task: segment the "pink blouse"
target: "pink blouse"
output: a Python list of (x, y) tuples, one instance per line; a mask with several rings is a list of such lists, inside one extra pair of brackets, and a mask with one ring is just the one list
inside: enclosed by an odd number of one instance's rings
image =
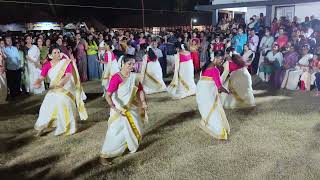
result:
[(229, 61), (229, 73), (230, 73), (237, 70), (242, 68), (244, 66), (241, 66), (231, 61)]
[(190, 52), (189, 54), (185, 55), (184, 54), (180, 54), (180, 62), (184, 62), (188, 61), (192, 59), (191, 56)]
[[(43, 66), (41, 70), (41, 75), (42, 77), (46, 77), (48, 75), (48, 71), (52, 68), (52, 66), (49, 60), (48, 62), (46, 62)], [(66, 75), (68, 73), (72, 73), (72, 67), (71, 62), (67, 67), (64, 75)]]
[[(107, 89), (107, 92), (111, 94), (118, 90), (119, 85), (123, 82), (123, 80), (120, 75), (121, 74), (117, 73), (113, 75), (109, 83), (109, 85)], [(138, 88), (138, 92), (142, 91), (143, 89), (143, 87), (141, 83), (139, 82)]]
[[(106, 52), (105, 54), (104, 61), (107, 62), (109, 61), (108, 57), (108, 53)], [(117, 59), (116, 58), (113, 52), (111, 52), (111, 57), (113, 61)]]
[(209, 77), (213, 79), (214, 83), (215, 83), (217, 88), (220, 88), (222, 85), (220, 77), (220, 72), (218, 68), (216, 67), (211, 67), (213, 68), (209, 68), (205, 70), (202, 72), (202, 76), (207, 77)]

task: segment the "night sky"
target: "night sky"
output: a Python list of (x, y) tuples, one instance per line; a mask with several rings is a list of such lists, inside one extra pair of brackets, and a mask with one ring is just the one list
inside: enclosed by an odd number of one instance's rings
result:
[[(105, 9), (85, 8), (67, 7), (38, 5), (6, 3), (0, 2), (0, 8), (1, 24), (17, 22), (23, 23), (33, 21), (59, 21), (57, 22), (66, 21), (68, 22), (81, 20), (89, 22), (95, 20), (112, 27), (119, 26), (119, 27), (123, 26), (138, 27), (142, 25), (141, 11), (129, 10), (117, 10)], [(175, 11), (194, 11), (194, 12), (184, 12), (150, 11), (145, 11), (145, 22), (146, 26), (187, 25), (189, 22), (191, 17), (195, 17), (199, 18), (199, 24), (209, 24), (211, 16), (210, 13), (196, 12), (193, 10), (195, 5), (200, 4), (208, 4), (210, 0), (144, 0), (145, 9), (166, 10)], [(105, 7), (109, 6), (123, 8), (132, 8), (141, 9), (141, 0), (101, 0), (97, 1), (79, 0), (45, 0), (30, 0), (27, 2), (35, 2), (46, 3), (50, 2), (60, 4), (67, 4), (90, 5)]]

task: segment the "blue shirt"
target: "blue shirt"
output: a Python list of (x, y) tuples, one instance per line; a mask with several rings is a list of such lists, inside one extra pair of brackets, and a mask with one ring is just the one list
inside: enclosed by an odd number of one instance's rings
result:
[(20, 69), (20, 60), (21, 62), (18, 50), (15, 46), (8, 46), (4, 48), (3, 51), (4, 52), (6, 56), (6, 62), (8, 71), (9, 70), (16, 70)]
[(232, 40), (232, 44), (235, 49), (237, 53), (242, 54), (243, 50), (244, 43), (245, 44), (246, 44), (248, 40), (247, 34), (241, 34), (243, 35), (237, 34), (239, 35), (234, 36)]

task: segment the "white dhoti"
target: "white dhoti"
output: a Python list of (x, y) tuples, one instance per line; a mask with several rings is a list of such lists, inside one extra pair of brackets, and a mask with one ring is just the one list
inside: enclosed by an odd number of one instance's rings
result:
[(224, 87), (226, 87), (232, 93), (230, 94), (221, 93), (221, 100), (224, 108), (228, 109), (243, 108), (251, 107), (255, 106), (255, 102), (253, 93), (251, 76), (246, 67), (237, 70), (230, 73), (230, 77), (224, 82)]
[[(75, 63), (72, 62), (73, 68), (73, 75), (69, 81), (65, 84), (63, 88), (55, 89), (51, 89), (46, 95), (41, 106), (38, 119), (35, 125), (35, 129), (39, 131), (46, 129), (44, 128), (56, 127), (54, 135), (59, 135), (63, 134), (68, 135), (74, 134), (76, 131), (76, 119), (79, 113), (81, 120), (87, 119), (87, 115), (86, 111), (84, 107), (82, 90)], [(59, 83), (64, 74), (67, 67), (71, 60), (61, 60), (56, 66), (49, 70), (48, 75), (51, 81), (50, 86), (54, 87), (55, 84)]]
[(192, 60), (189, 60), (184, 62), (180, 62), (179, 54), (175, 54), (175, 70), (173, 78), (171, 83), (168, 87), (168, 91), (171, 96), (175, 99), (181, 99), (190, 96), (195, 95), (196, 91), (196, 85), (194, 81), (194, 68)]
[(125, 112), (125, 116), (120, 114), (111, 109), (109, 118), (108, 123), (108, 127), (107, 131), (101, 152), (101, 158), (111, 158), (119, 156), (127, 149), (132, 153), (136, 152), (142, 139), (142, 128), (143, 114), (139, 107), (139, 103), (137, 100), (137, 92), (138, 88), (139, 80), (136, 74), (131, 73), (130, 77), (121, 84), (116, 92), (112, 94), (112, 98), (113, 102), (117, 108), (122, 110)]
[(8, 89), (7, 88), (7, 82), (5, 73), (1, 74), (3, 75), (0, 74), (0, 104), (2, 104), (6, 103), (7, 93)]
[(146, 94), (150, 94), (162, 92), (166, 91), (166, 86), (163, 80), (162, 71), (162, 69), (158, 60), (149, 62), (147, 62), (147, 56), (145, 56), (143, 61), (141, 73), (142, 77), (142, 83), (144, 90), (144, 91)]
[(199, 81), (197, 85), (197, 89), (196, 98), (199, 110), (202, 118), (200, 122), (200, 127), (206, 132), (213, 137), (217, 139), (227, 139), (230, 132), (230, 127), (228, 122), (222, 105), (219, 97), (218, 90), (216, 86), (211, 78), (206, 78), (202, 77)]

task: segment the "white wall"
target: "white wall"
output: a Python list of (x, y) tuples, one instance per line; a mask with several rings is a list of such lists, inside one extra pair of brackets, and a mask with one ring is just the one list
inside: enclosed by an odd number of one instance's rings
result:
[(309, 17), (314, 14), (315, 18), (320, 19), (320, 2), (313, 2), (315, 3), (311, 3), (299, 4), (295, 5), (295, 16), (297, 16), (299, 21), (299, 22), (303, 22), (306, 16), (310, 16)]
[(256, 15), (258, 18), (261, 12), (262, 13), (265, 15), (266, 15), (266, 7), (248, 7), (247, 10), (247, 12), (245, 16), (245, 21), (248, 22), (249, 22), (249, 19), (254, 15)]
[(260, 1), (267, 1), (265, 0), (213, 0), (212, 3), (214, 5), (219, 4), (223, 4), (238, 3), (245, 2)]

